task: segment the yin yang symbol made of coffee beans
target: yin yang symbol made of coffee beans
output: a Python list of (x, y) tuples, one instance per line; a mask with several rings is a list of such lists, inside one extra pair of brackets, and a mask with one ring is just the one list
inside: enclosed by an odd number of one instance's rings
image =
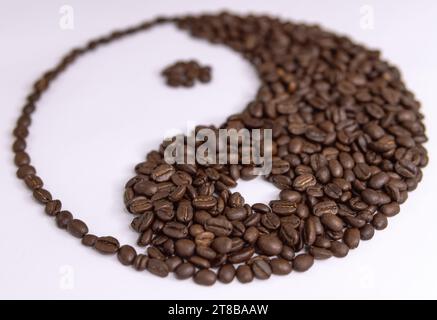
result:
[[(299, 24), (266, 16), (239, 16), (225, 12), (215, 15), (163, 17), (103, 36), (71, 51), (53, 68), (44, 73), (36, 82), (26, 101), (14, 132), (15, 140), (13, 147), (18, 176), (31, 190), (35, 198), (55, 220), (58, 227), (66, 230), (87, 246), (102, 254), (115, 255), (122, 264), (163, 277), (173, 272), (177, 279), (193, 278), (197, 284), (231, 283), (235, 278), (243, 283), (278, 275), (308, 271), (316, 260), (344, 257), (361, 242), (372, 238), (376, 230), (386, 229), (389, 218), (398, 214), (410, 191), (414, 190), (422, 178), (422, 168), (428, 164), (427, 150), (423, 146), (427, 139), (419, 102), (405, 86), (398, 69), (380, 58), (380, 53), (353, 42), (349, 39), (324, 30), (318, 26)], [(256, 95), (241, 112), (231, 115), (219, 126), (200, 126), (196, 128), (225, 129), (272, 129), (272, 171), (263, 177), (278, 188), (278, 197), (267, 203), (247, 204), (241, 194), (232, 191), (240, 179), (251, 180), (257, 177), (254, 164), (168, 164), (164, 159), (165, 141), (157, 150), (149, 151), (145, 160), (135, 167), (135, 176), (126, 183), (124, 198), (127, 210), (134, 216), (130, 228), (139, 233), (137, 246), (143, 247), (139, 253), (132, 245), (121, 245), (115, 237), (91, 234), (87, 225), (62, 207), (62, 202), (51, 195), (31, 163), (26, 144), (31, 117), (41, 96), (58, 76), (85, 54), (119, 39), (163, 23), (172, 24), (196, 37), (212, 43), (226, 45), (249, 61), (257, 71), (261, 84)]]

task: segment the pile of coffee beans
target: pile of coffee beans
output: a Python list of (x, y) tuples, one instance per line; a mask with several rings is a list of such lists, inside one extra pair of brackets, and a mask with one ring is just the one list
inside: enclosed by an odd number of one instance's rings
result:
[(162, 75), (166, 78), (166, 85), (173, 87), (193, 87), (196, 81), (203, 83), (207, 83), (211, 81), (211, 67), (207, 66), (201, 66), (198, 62), (194, 60), (188, 61), (178, 61), (171, 65), (167, 67), (162, 71)]
[[(54, 217), (57, 225), (100, 253), (117, 256), (121, 263), (165, 278), (172, 271), (178, 279), (193, 278), (197, 284), (212, 285), (218, 280), (226, 284), (236, 278), (243, 283), (289, 273), (293, 270), (303, 272), (311, 268), (315, 260), (344, 257), (361, 242), (372, 238), (376, 230), (386, 229), (389, 218), (399, 213), (400, 207), (422, 179), (422, 168), (428, 164), (428, 154), (423, 145), (427, 140), (419, 103), (403, 83), (399, 70), (380, 58), (380, 53), (353, 42), (349, 39), (326, 31), (315, 25), (297, 24), (267, 16), (239, 16), (224, 12), (220, 14), (157, 19), (92, 40), (84, 46), (72, 50), (54, 67), (37, 80), (17, 122), (13, 147), (18, 178), (22, 179), (49, 216)], [(127, 209), (133, 216), (131, 228), (139, 233), (138, 245), (145, 248), (140, 254), (130, 245), (122, 245), (114, 237), (92, 235), (83, 221), (74, 218), (45, 187), (26, 151), (28, 131), (37, 102), (53, 81), (77, 59), (87, 53), (125, 36), (139, 32), (161, 23), (173, 23), (193, 36), (229, 46), (253, 64), (262, 83), (255, 97), (242, 112), (230, 116), (219, 128), (271, 129), (273, 134), (273, 169), (265, 178), (278, 188), (278, 197), (267, 203), (247, 204), (241, 194), (232, 191), (239, 181), (255, 179), (255, 164), (168, 164), (164, 160), (165, 141), (157, 150), (149, 152), (145, 160), (135, 167), (136, 174), (126, 185), (124, 198)]]

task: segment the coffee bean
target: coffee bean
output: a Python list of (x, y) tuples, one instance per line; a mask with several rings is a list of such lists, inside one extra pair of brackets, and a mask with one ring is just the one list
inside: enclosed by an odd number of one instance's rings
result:
[(214, 260), (217, 256), (217, 255), (216, 251), (215, 251), (209, 247), (200, 246), (196, 246), (196, 254), (201, 257), (211, 261), (212, 260)]
[(364, 189), (366, 190), (362, 191), (361, 196), (364, 201), (365, 202), (370, 205), (376, 205), (380, 204), (381, 200), (381, 198), (380, 193), (372, 189)]
[(315, 177), (311, 174), (301, 174), (294, 180), (293, 184), (293, 188), (298, 191), (305, 191), (307, 188), (315, 185), (317, 181)]
[(373, 238), (375, 230), (373, 226), (370, 224), (365, 224), (360, 230), (360, 236), (361, 240), (369, 240), (372, 238)]
[(143, 195), (149, 197), (150, 197), (157, 193), (158, 192), (158, 188), (157, 184), (151, 181), (140, 181), (134, 185), (133, 190), (134, 190), (136, 194)]
[(154, 217), (153, 212), (149, 211), (142, 214), (143, 215), (137, 217), (132, 220), (131, 227), (136, 231), (140, 233), (141, 233), (147, 230), (152, 224), (154, 220)]
[(224, 213), (229, 220), (232, 221), (240, 221), (245, 219), (247, 215), (247, 212), (245, 208), (243, 207), (239, 207), (235, 208), (227, 207), (224, 211)]
[(198, 209), (210, 209), (214, 207), (217, 203), (217, 199), (213, 196), (207, 195), (198, 195), (192, 202), (193, 206)]
[(296, 203), (284, 200), (274, 200), (270, 202), (270, 206), (271, 206), (273, 212), (279, 215), (284, 216), (289, 215), (295, 212), (297, 207)]
[(221, 282), (226, 284), (232, 282), (233, 278), (234, 279), (236, 271), (233, 265), (231, 264), (225, 264), (221, 266), (218, 271), (218, 280)]
[(95, 247), (98, 252), (105, 254), (112, 254), (116, 253), (119, 249), (120, 245), (118, 241), (118, 240), (113, 237), (109, 236), (104, 236), (106, 237), (99, 237), (96, 242), (94, 247)]
[(232, 253), (228, 258), (229, 263), (237, 264), (240, 263), (247, 261), (252, 257), (255, 252), (254, 248), (252, 247), (248, 247), (241, 249)]
[(259, 234), (259, 232), (257, 228), (253, 226), (250, 226), (245, 232), (243, 237), (245, 241), (249, 243), (249, 244), (253, 244), (257, 241)]
[(188, 235), (188, 231), (187, 227), (183, 224), (176, 222), (167, 222), (162, 230), (163, 233), (169, 237), (176, 239), (180, 239), (184, 238)]
[(174, 167), (170, 165), (166, 164), (161, 164), (163, 165), (160, 165), (152, 171), (151, 176), (152, 179), (157, 182), (164, 182), (169, 180), (170, 178), (175, 172), (176, 171)]
[(147, 256), (142, 254), (138, 254), (135, 258), (133, 264), (134, 268), (138, 271), (142, 271), (146, 270), (148, 261), (148, 257)]
[(386, 228), (388, 224), (388, 222), (387, 218), (384, 214), (378, 213), (374, 215), (372, 222), (373, 225), (376, 230), (382, 230)]
[(40, 203), (42, 204), (46, 204), (52, 200), (52, 196), (49, 191), (46, 190), (41, 188), (41, 189), (34, 190), (33, 193), (34, 198)]
[(137, 254), (135, 250), (132, 246), (126, 245), (124, 245), (120, 247), (120, 248), (117, 255), (118, 259), (122, 264), (127, 266), (133, 264)]
[(179, 222), (183, 223), (187, 223), (193, 219), (193, 209), (191, 203), (188, 201), (181, 201), (178, 206), (176, 213), (176, 217)]
[(230, 252), (232, 249), (232, 241), (230, 238), (222, 236), (218, 236), (220, 237), (215, 238), (212, 243), (211, 245), (214, 250), (219, 253), (225, 254)]
[(292, 247), (293, 247), (298, 244), (300, 240), (300, 236), (294, 225), (290, 223), (283, 223), (280, 229), (279, 235), (284, 242), (286, 244)]
[(88, 228), (86, 224), (82, 221), (78, 219), (74, 219), (70, 221), (69, 222), (67, 226), (67, 231), (72, 235), (75, 237), (79, 238), (83, 238), (88, 232)]
[(84, 235), (81, 241), (81, 243), (85, 246), (90, 247), (94, 247), (95, 244), (98, 238), (97, 236), (91, 234), (87, 234), (85, 235)]
[(193, 264), (197, 267), (203, 269), (207, 269), (211, 267), (211, 265), (210, 261), (202, 257), (196, 255), (189, 257), (188, 261)]
[(196, 283), (202, 285), (209, 286), (213, 285), (216, 281), (217, 279), (217, 275), (212, 270), (208, 269), (203, 269), (201, 270), (200, 270), (195, 274), (193, 278)]
[(148, 259), (147, 266), (147, 270), (151, 273), (160, 277), (167, 277), (169, 272), (168, 266), (167, 265), (163, 260), (155, 259), (151, 258), (153, 259)]
[(328, 201), (323, 201), (316, 204), (313, 208), (313, 213), (315, 216), (320, 217), (326, 214), (335, 215), (336, 215), (338, 211), (338, 207), (336, 203), (334, 201), (326, 200)]
[(334, 257), (340, 258), (344, 257), (348, 254), (349, 250), (349, 247), (345, 244), (339, 241), (334, 241), (330, 243), (332, 244), (331, 245), (330, 249)]
[(305, 221), (304, 234), (305, 244), (309, 246), (310, 246), (315, 242), (317, 234), (316, 226), (315, 221), (314, 219), (309, 218)]
[(71, 220), (73, 220), (73, 215), (68, 211), (61, 211), (56, 217), (56, 223), (58, 227), (62, 229), (66, 229)]
[(271, 267), (269, 263), (262, 259), (255, 259), (251, 265), (254, 276), (258, 279), (264, 280), (270, 278), (272, 271)]
[(383, 205), (380, 210), (382, 213), (388, 217), (392, 217), (396, 215), (400, 212), (400, 208), (399, 204), (395, 202), (391, 202), (391, 203)]
[(286, 260), (281, 258), (273, 258), (270, 262), (271, 269), (273, 274), (278, 275), (285, 275), (289, 274), (292, 270), (292, 264)]
[(165, 264), (166, 263), (168, 268), (170, 272), (174, 272), (178, 266), (182, 264), (183, 262), (183, 261), (180, 257), (176, 256), (171, 256), (165, 260)]
[(244, 283), (248, 283), (253, 281), (254, 275), (251, 269), (248, 265), (239, 265), (236, 271), (236, 276), (238, 280), (239, 281), (244, 284)]
[(262, 235), (258, 238), (257, 243), (258, 248), (260, 249), (262, 253), (268, 256), (271, 256), (280, 254), (282, 250), (283, 245), (281, 240), (276, 236), (272, 234), (267, 234), (269, 235)]
[(209, 246), (212, 242), (215, 237), (214, 233), (206, 231), (207, 232), (202, 232), (195, 236), (195, 242), (197, 246)]
[(346, 245), (351, 249), (354, 249), (358, 247), (360, 240), (360, 233), (359, 229), (355, 228), (350, 228), (352, 229), (347, 229), (344, 234), (343, 240)]
[(262, 222), (263, 226), (270, 230), (275, 230), (279, 228), (281, 223), (280, 218), (274, 213), (271, 212), (264, 214), (261, 219), (261, 224)]
[(330, 258), (331, 256), (332, 258), (332, 252), (328, 249), (314, 246), (310, 248), (310, 254), (315, 258), (313, 259), (321, 260), (325, 260)]
[(178, 266), (175, 270), (175, 274), (177, 278), (183, 280), (183, 279), (187, 279), (193, 276), (195, 272), (196, 269), (195, 268), (192, 264), (187, 262), (188, 263), (183, 263)]
[(32, 174), (25, 177), (24, 180), (28, 188), (32, 190), (36, 190), (42, 188), (43, 186), (43, 182), (40, 177), (37, 176), (33, 174)]
[(231, 222), (223, 218), (211, 218), (207, 220), (206, 221), (204, 225), (205, 230), (209, 231), (216, 235), (217, 236), (227, 236), (231, 234), (233, 227)]
[(337, 216), (331, 213), (326, 213), (321, 216), (321, 220), (322, 224), (328, 228), (333, 231), (340, 231), (343, 229), (344, 225), (342, 220)]
[(255, 203), (257, 204), (252, 205), (252, 210), (259, 213), (266, 213), (270, 212), (270, 207), (264, 204), (260, 203)]
[(311, 255), (307, 254), (301, 254), (297, 256), (296, 256), (293, 261), (293, 269), (299, 272), (304, 272), (311, 268), (314, 262), (314, 258)]
[(140, 214), (150, 210), (153, 208), (152, 202), (148, 199), (145, 197), (137, 197), (128, 202), (128, 209), (130, 213), (136, 214)]
[(186, 239), (180, 239), (175, 242), (175, 251), (178, 256), (186, 258), (190, 257), (194, 254), (196, 246), (194, 242), (192, 240)]
[(55, 216), (60, 212), (62, 208), (62, 204), (60, 200), (51, 200), (53, 201), (48, 201), (46, 204), (45, 211), (47, 215), (51, 216)]

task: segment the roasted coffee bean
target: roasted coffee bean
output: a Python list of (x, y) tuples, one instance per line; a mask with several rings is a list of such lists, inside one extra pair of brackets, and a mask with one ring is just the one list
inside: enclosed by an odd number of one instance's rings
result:
[(46, 203), (45, 210), (46, 214), (50, 216), (55, 216), (60, 212), (62, 208), (62, 204), (60, 200), (53, 200)]
[(269, 263), (262, 259), (255, 259), (251, 265), (252, 271), (255, 277), (259, 279), (264, 280), (270, 278), (272, 271), (271, 267)]
[(379, 192), (372, 189), (366, 189), (362, 191), (361, 196), (365, 203), (369, 204), (370, 205), (376, 205), (380, 204), (381, 200), (381, 196)]
[(383, 205), (380, 209), (381, 213), (382, 213), (388, 217), (392, 217), (396, 215), (400, 212), (400, 208), (399, 204), (395, 202), (391, 202), (391, 203)]
[(321, 220), (322, 224), (331, 230), (335, 232), (336, 231), (340, 231), (343, 229), (344, 225), (343, 221), (337, 216), (331, 213), (326, 213), (321, 216)]
[(315, 219), (309, 218), (305, 221), (304, 228), (304, 234), (305, 244), (309, 246), (310, 246), (315, 242), (317, 234), (316, 225)]
[(263, 225), (265, 227), (270, 230), (275, 230), (279, 228), (281, 223), (280, 218), (274, 213), (270, 212), (265, 214), (261, 217), (261, 222)]
[(147, 270), (153, 274), (156, 275), (160, 277), (167, 277), (169, 272), (169, 270), (167, 264), (162, 260), (157, 259), (149, 258), (147, 264)]
[(183, 263), (183, 261), (180, 257), (176, 256), (171, 256), (165, 260), (165, 264), (166, 263), (168, 268), (170, 272), (174, 272), (177, 267)]
[(206, 232), (199, 233), (195, 238), (195, 242), (197, 246), (209, 246), (212, 242), (215, 237), (214, 233), (206, 231)]
[(324, 260), (329, 258), (332, 257), (332, 253), (329, 249), (317, 247), (314, 246), (310, 248), (310, 253), (314, 258), (315, 259), (320, 260)]
[(118, 241), (118, 240), (113, 237), (109, 236), (104, 236), (106, 237), (99, 237), (96, 242), (94, 248), (101, 253), (106, 254), (112, 254), (116, 253), (119, 249), (120, 245)]
[(94, 247), (95, 244), (98, 238), (97, 236), (91, 234), (87, 234), (85, 235), (84, 235), (81, 241), (81, 243), (85, 246), (90, 247)]
[(213, 196), (209, 195), (200, 195), (193, 199), (192, 203), (195, 208), (200, 209), (210, 209), (214, 207), (217, 203), (217, 199)]
[(257, 245), (259, 249), (260, 249), (262, 253), (268, 256), (272, 256), (280, 254), (282, 250), (283, 245), (281, 240), (275, 235), (271, 234), (266, 234), (268, 235), (260, 235), (260, 236), (257, 241)]
[(192, 240), (186, 239), (180, 239), (175, 242), (175, 251), (178, 256), (185, 258), (191, 257), (194, 254), (196, 246), (194, 242)]
[(225, 208), (224, 213), (228, 219), (228, 220), (233, 221), (241, 221), (245, 219), (247, 215), (247, 212), (245, 208), (243, 207), (238, 207), (234, 208), (230, 207), (226, 207), (228, 208)]
[(35, 175), (36, 173), (36, 171), (34, 167), (29, 165), (22, 165), (24, 166), (20, 166), (16, 173), (18, 178), (20, 179), (24, 179), (28, 176)]
[(358, 247), (360, 240), (360, 233), (359, 229), (355, 228), (350, 228), (352, 229), (347, 229), (344, 234), (343, 240), (346, 245), (351, 249), (354, 249)]
[(46, 204), (52, 200), (52, 196), (49, 191), (46, 190), (41, 188), (41, 189), (34, 190), (33, 193), (34, 198), (40, 203), (42, 204)]
[(209, 247), (200, 246), (196, 246), (196, 254), (201, 257), (211, 261), (217, 257), (217, 255), (216, 251), (215, 251)]
[(365, 224), (360, 230), (360, 236), (361, 240), (369, 240), (372, 238), (373, 238), (375, 230), (373, 226), (370, 224)]
[(217, 276), (215, 272), (209, 269), (202, 269), (204, 270), (199, 270), (194, 276), (193, 278), (196, 283), (202, 285), (209, 286), (213, 285), (216, 281), (217, 280)]
[(185, 238), (188, 234), (188, 228), (183, 224), (176, 222), (167, 222), (162, 230), (163, 233), (169, 237), (176, 239), (180, 239)]
[(296, 211), (297, 205), (296, 203), (284, 200), (275, 200), (270, 202), (270, 206), (271, 206), (273, 212), (279, 215), (284, 216), (290, 215)]
[(188, 258), (188, 261), (196, 266), (196, 267), (206, 269), (211, 267), (210, 261), (202, 257), (195, 255)]
[(178, 266), (175, 270), (175, 274), (177, 278), (182, 280), (185, 279), (191, 278), (194, 274), (196, 270), (194, 266), (190, 263), (186, 262), (188, 263), (183, 263)]
[(163, 164), (161, 165), (160, 165), (152, 171), (151, 176), (152, 179), (157, 182), (164, 182), (169, 180), (171, 176), (175, 173), (175, 168), (172, 166), (167, 164)]
[(195, 238), (198, 234), (200, 234), (205, 231), (204, 229), (201, 225), (197, 224), (194, 224), (189, 227), (189, 232), (191, 236)]
[(69, 233), (75, 237), (79, 238), (83, 238), (88, 232), (88, 228), (86, 224), (82, 221), (78, 219), (74, 219), (70, 221), (67, 226), (67, 230)]
[(140, 181), (134, 185), (133, 190), (134, 190), (136, 194), (145, 196), (150, 197), (157, 193), (158, 192), (158, 188), (157, 184), (151, 181)]
[(221, 282), (226, 284), (232, 282), (232, 281), (235, 277), (236, 270), (232, 264), (225, 264), (221, 266), (218, 271), (218, 280)]
[(249, 243), (249, 244), (253, 244), (257, 241), (259, 234), (259, 232), (257, 228), (253, 226), (250, 226), (245, 232), (243, 237), (245, 241)]
[(204, 225), (205, 230), (212, 232), (214, 235), (219, 236), (227, 236), (231, 234), (233, 227), (232, 223), (229, 221), (223, 218), (211, 218), (207, 220), (206, 221)]
[(301, 193), (295, 191), (289, 190), (282, 190), (279, 195), (280, 199), (286, 201), (288, 201), (294, 203), (298, 203), (301, 201), (302, 197)]
[(142, 254), (138, 254), (135, 258), (133, 263), (133, 267), (138, 271), (142, 271), (146, 270), (148, 261), (148, 257), (147, 256)]
[(245, 264), (238, 266), (238, 267), (236, 271), (236, 276), (238, 280), (239, 281), (244, 284), (245, 283), (251, 283), (249, 282), (253, 281), (254, 275), (251, 269), (248, 265), (244, 265)]
[(56, 217), (56, 223), (59, 228), (66, 229), (68, 225), (73, 219), (73, 215), (68, 211), (61, 211)]
[(231, 263), (236, 264), (241, 263), (247, 261), (252, 257), (255, 252), (254, 248), (252, 247), (247, 247), (245, 248), (244, 248), (232, 253), (228, 258), (228, 261)]
[(128, 245), (124, 245), (120, 247), (120, 248), (117, 255), (119, 261), (124, 265), (128, 266), (133, 264), (137, 255), (136, 251), (135, 250), (132, 246)]
[(368, 183), (368, 186), (373, 189), (377, 190), (383, 188), (388, 182), (390, 178), (389, 177), (387, 173), (383, 172), (379, 172), (371, 177)]
[(304, 191), (309, 187), (314, 186), (317, 182), (316, 177), (311, 174), (301, 174), (294, 180), (293, 184), (293, 188), (297, 190), (298, 191)]
[(193, 210), (192, 206), (190, 202), (185, 200), (180, 202), (177, 208), (176, 215), (176, 217), (178, 221), (183, 223), (187, 223), (193, 219)]
[(211, 246), (216, 252), (223, 254), (229, 253), (232, 249), (232, 241), (230, 238), (222, 236), (218, 236), (220, 237), (215, 238), (212, 243)]
[(154, 220), (154, 216), (153, 212), (149, 211), (142, 214), (143, 215), (137, 217), (132, 220), (131, 227), (136, 231), (140, 233), (141, 233), (148, 229), (152, 224)]
[(43, 186), (43, 182), (40, 177), (37, 176), (33, 174), (32, 174), (25, 177), (24, 180), (28, 188), (32, 190), (36, 190), (42, 188)]
[(292, 247), (296, 245), (300, 240), (300, 236), (299, 233), (294, 226), (290, 223), (283, 223), (280, 229), (279, 234), (284, 243)]
[(293, 261), (293, 269), (299, 272), (304, 272), (311, 268), (314, 262), (314, 258), (311, 255), (307, 254), (301, 254), (297, 256), (296, 256)]
[(255, 203), (257, 204), (252, 205), (252, 210), (255, 212), (262, 213), (266, 213), (270, 212), (270, 207), (264, 204), (260, 203)]
[(315, 216), (320, 217), (326, 214), (335, 215), (336, 215), (338, 211), (338, 207), (336, 203), (334, 201), (326, 200), (328, 201), (323, 201), (316, 204), (313, 208), (313, 213)]
[(331, 242), (330, 250), (335, 257), (340, 258), (347, 256), (347, 255), (349, 251), (349, 247), (345, 244), (342, 242), (338, 241), (335, 241)]
[(128, 209), (130, 213), (136, 214), (140, 214), (150, 210), (154, 207), (151, 201), (145, 197), (137, 197), (128, 202)]
[(378, 213), (374, 215), (372, 222), (373, 225), (376, 230), (382, 230), (386, 228), (388, 224), (388, 220), (386, 216), (385, 215), (381, 213)]
[(271, 269), (273, 274), (278, 275), (285, 275), (289, 274), (292, 270), (292, 264), (286, 260), (285, 259), (277, 258), (273, 258), (270, 262)]

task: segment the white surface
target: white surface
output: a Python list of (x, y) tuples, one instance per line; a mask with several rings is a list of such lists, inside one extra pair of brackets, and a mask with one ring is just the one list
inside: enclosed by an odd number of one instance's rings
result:
[[(436, 234), (437, 218), (435, 201), (436, 165), (436, 120), (437, 47), (435, 42), (437, 7), (436, 1), (257, 1), (32, 1), (2, 0), (0, 4), (0, 30), (1, 48), (0, 71), (0, 174), (1, 214), (0, 253), (0, 298), (87, 298), (198, 299), (244, 298), (257, 299), (348, 298), (437, 298), (437, 238)], [(398, 216), (390, 220), (388, 229), (377, 234), (372, 241), (363, 243), (345, 259), (333, 259), (318, 263), (308, 272), (242, 285), (237, 283), (204, 288), (187, 281), (177, 281), (171, 276), (163, 280), (145, 272), (138, 273), (117, 263), (115, 257), (103, 257), (84, 247), (68, 234), (56, 228), (15, 175), (11, 145), (11, 130), (31, 84), (45, 70), (50, 67), (70, 48), (114, 28), (130, 25), (157, 15), (218, 10), (225, 8), (244, 13), (251, 12), (275, 14), (298, 21), (315, 22), (373, 47), (382, 49), (384, 56), (400, 67), (408, 85), (422, 102), (430, 141), (427, 145), (431, 159), (418, 190), (412, 193)], [(155, 147), (168, 129), (183, 129), (188, 120), (200, 123), (221, 123), (225, 116), (242, 109), (255, 92), (258, 82), (249, 64), (227, 49), (189, 38), (186, 34), (167, 26), (121, 41), (82, 59), (55, 83), (40, 103), (32, 124), (29, 150), (38, 171), (55, 197), (62, 199), (65, 207), (87, 222), (93, 233), (115, 235), (123, 242), (134, 243), (137, 234), (129, 230), (130, 217), (123, 208), (122, 195), (124, 183), (133, 175), (133, 166), (143, 158), (148, 150)], [(198, 85), (194, 90), (172, 90), (163, 85), (158, 72), (166, 65), (178, 59), (191, 57), (213, 66), (213, 82), (207, 86)], [(239, 188), (248, 201), (266, 201), (276, 194), (275, 189), (265, 182), (241, 184)], [(75, 30), (61, 30), (59, 9), (66, 3), (74, 8)], [(375, 17), (375, 29), (367, 30), (360, 28), (360, 9), (364, 4), (373, 6)], [(71, 270), (73, 274), (72, 283), (65, 277)]]

